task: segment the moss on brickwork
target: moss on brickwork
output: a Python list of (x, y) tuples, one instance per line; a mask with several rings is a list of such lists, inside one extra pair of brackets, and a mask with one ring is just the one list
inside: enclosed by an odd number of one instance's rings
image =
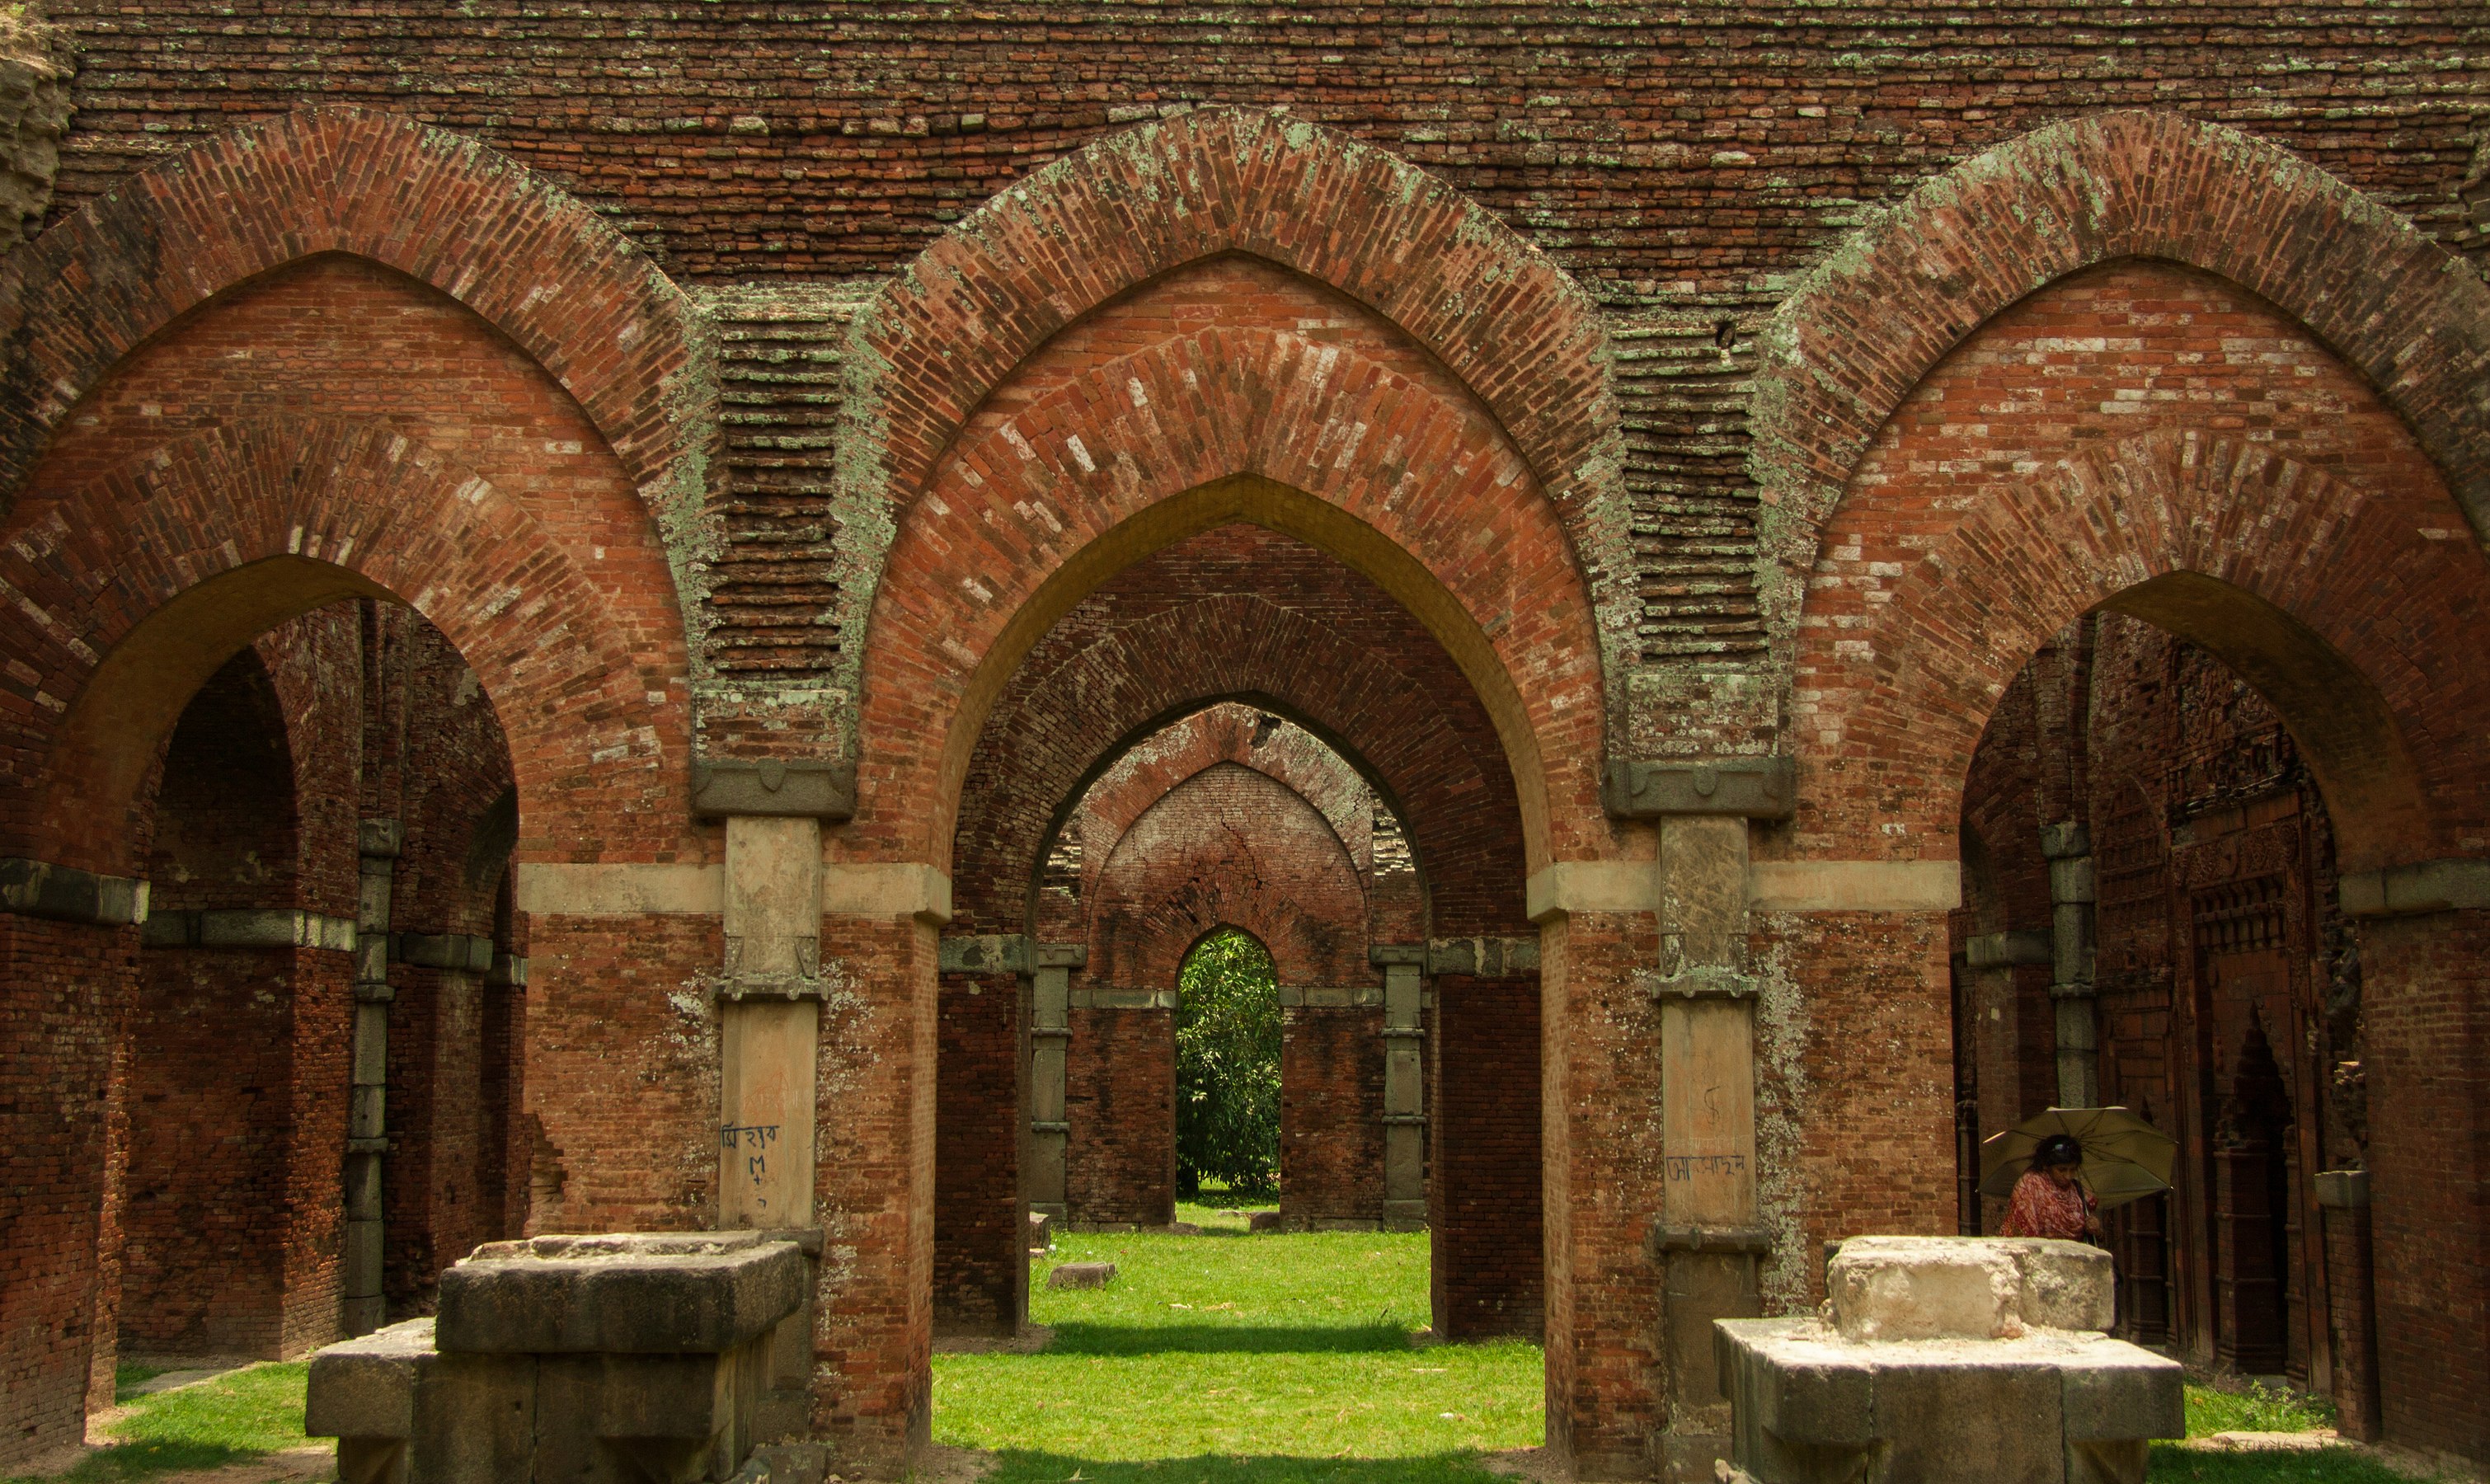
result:
[(68, 33), (45, 19), (38, 6), (14, 4), (0, 7), (0, 253), (9, 251), (33, 233), (49, 206), (59, 161), (58, 143), (72, 117), (71, 82), (75, 63)]

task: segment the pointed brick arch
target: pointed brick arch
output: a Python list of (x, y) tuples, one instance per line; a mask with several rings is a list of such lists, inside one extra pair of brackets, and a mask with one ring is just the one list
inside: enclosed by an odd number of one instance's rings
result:
[(924, 486), (940, 454), (984, 398), (1053, 334), (1116, 295), (1191, 262), (1236, 251), (1271, 260), (1352, 297), (1414, 337), (1490, 406), (1560, 508), (1596, 498), (1613, 471), (1588, 467), (1616, 433), (1616, 413), (1606, 376), (1607, 334), (1595, 305), (1562, 270), (1486, 210), (1415, 166), (1314, 124), (1251, 108), (1201, 109), (1104, 139), (1011, 187), (930, 247), (879, 303), (860, 333), (882, 369), (883, 451), (892, 494), (907, 500)]
[(714, 428), (713, 410), (695, 405), (705, 357), (689, 302), (639, 250), (587, 208), (525, 167), (482, 146), (390, 113), (347, 106), (317, 106), (226, 133), (128, 179), (119, 188), (0, 262), (0, 498), (13, 499), (69, 407), (135, 346), (217, 292), (285, 264), (325, 252), (352, 253), (394, 268), (448, 293), (510, 336), (581, 404), (659, 516), (698, 500), (701, 460)]
[(2440, 467), (2477, 533), (2490, 540), (2490, 433), (2476, 390), (2490, 367), (2490, 286), (2399, 216), (2286, 151), (2229, 129), (2167, 113), (2133, 111), (2095, 115), (2034, 131), (1924, 184), (1891, 213), (1837, 248), (1779, 308), (1766, 332), (1753, 398), (1753, 476), (1783, 523), (1765, 553), (1786, 572), (1775, 603), (1783, 632), (1797, 619), (1797, 586), (1871, 440), (1936, 364), (1993, 315), (2059, 277), (2119, 258), (2159, 259), (2195, 266), (2248, 288), (2298, 319), (2354, 367), (2407, 422)]
[[(1357, 303), (1416, 346), (1472, 397), (1527, 468), (1536, 490), (1516, 492), (1555, 508), (1577, 581), (1610, 622), (1589, 626), (1584, 637), (1605, 673), (1621, 676), (1636, 605), (1620, 416), (1609, 381), (1610, 345), (1598, 306), (1566, 273), (1491, 213), (1414, 165), (1314, 124), (1258, 110), (1222, 106), (1149, 124), (1097, 142), (1006, 189), (929, 247), (855, 324), (847, 431), (855, 493), (906, 509), (936, 483), (938, 469), (977, 412), (1059, 333), (1122, 296), (1205, 261), (1241, 254), (1276, 265)], [(869, 549), (879, 519), (851, 521), (850, 567), (878, 573), (892, 548)], [(856, 582), (850, 629), (863, 629), (876, 584)]]
[[(2457, 853), (2455, 842), (2490, 827), (2490, 793), (2478, 782), (2478, 739), (2490, 725), (2490, 684), (2426, 656), (2462, 654), (2471, 615), (2490, 606), (2490, 569), (2467, 543), (2417, 538), (2389, 496), (2371, 493), (2236, 437), (2161, 431), (2096, 448), (2002, 488), (1969, 513), (1856, 626), (1808, 630), (1799, 644), (1798, 685), (1811, 699), (1800, 718), (1802, 784), (1798, 838), (1802, 854), (1891, 858), (1952, 837), (1965, 774), (1992, 709), (2031, 653), (2070, 620), (2101, 605), (2148, 619), (2212, 651), (2273, 700), (2326, 791), (2347, 870)], [(2445, 602), (2406, 601), (2427, 592)]]
[(0, 577), (28, 620), (6, 632), (11, 705), (0, 730), (0, 833), (11, 853), (128, 875), (129, 814), (155, 750), (197, 685), (234, 652), (278, 622), (352, 596), (410, 602), (448, 636), (481, 677), (509, 739), (527, 833), (522, 852), (610, 858), (676, 842), (688, 742), (651, 702), (681, 656), (635, 655), (609, 605), (517, 503), (481, 479), (387, 428), (314, 418), (273, 418), (194, 434), (56, 499), (19, 509), (1, 536)]

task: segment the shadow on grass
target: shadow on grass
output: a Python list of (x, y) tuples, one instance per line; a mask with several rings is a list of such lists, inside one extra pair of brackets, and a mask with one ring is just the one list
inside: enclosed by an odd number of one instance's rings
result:
[(1338, 1459), (1283, 1456), (1213, 1455), (1156, 1460), (1110, 1462), (1033, 1450), (1008, 1449), (998, 1452), (999, 1465), (981, 1484), (1480, 1484), (1500, 1479), (1479, 1465), (1477, 1453), (1467, 1450), (1402, 1458)]
[(90, 1453), (70, 1470), (37, 1480), (10, 1479), (5, 1484), (114, 1484), (118, 1481), (146, 1478), (179, 1470), (206, 1469), (268, 1457), (267, 1450), (188, 1441), (146, 1440), (114, 1444)]
[(1405, 1352), (1411, 1349), (1407, 1328), (1390, 1322), (1340, 1326), (1276, 1326), (1199, 1324), (1138, 1325), (1057, 1321), (1047, 1354), (1129, 1355), (1171, 1353), (1265, 1353)]
[(2325, 1450), (2309, 1452), (2206, 1453), (2157, 1443), (2152, 1450), (2148, 1479), (2154, 1484), (2415, 1484), (2410, 1476), (2348, 1450)]

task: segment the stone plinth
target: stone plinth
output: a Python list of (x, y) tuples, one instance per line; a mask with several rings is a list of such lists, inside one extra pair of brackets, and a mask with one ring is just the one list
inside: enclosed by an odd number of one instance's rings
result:
[(2142, 1484), (2149, 1439), (2185, 1436), (2181, 1366), (2102, 1333), (2113, 1314), (2109, 1256), (2080, 1243), (2019, 1239), (1872, 1237), (1844, 1242), (1828, 1269), (1829, 1318), (1721, 1321), (1716, 1326), (1719, 1368), (1733, 1411), (1731, 1466), (1756, 1484)]
[(602, 1484), (729, 1479), (773, 1433), (778, 1391), (802, 1387), (809, 1357), (803, 1304), (809, 1274), (798, 1241), (766, 1233), (711, 1233), (536, 1238), (488, 1244), (443, 1275), (438, 1318), (407, 1322), (316, 1353), (310, 1367), (305, 1431), (338, 1438), (339, 1478), (398, 1484), (520, 1484), (554, 1478)]

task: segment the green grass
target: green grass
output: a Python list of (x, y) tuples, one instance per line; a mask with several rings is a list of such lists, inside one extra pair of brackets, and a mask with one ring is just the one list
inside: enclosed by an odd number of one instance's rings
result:
[(133, 1388), (164, 1373), (163, 1368), (124, 1363), (116, 1366), (114, 1380), (116, 1404), (129, 1401)]
[(2149, 1478), (2153, 1484), (2414, 1484), (2411, 1477), (2352, 1452), (2331, 1450), (2311, 1453), (2222, 1454), (2192, 1452), (2158, 1443), (2153, 1450)]
[[(2413, 1484), (2409, 1476), (2349, 1452), (2242, 1454), (2205, 1454), (2157, 1443), (2154, 1449), (2150, 1478), (2157, 1484)], [(2257, 1382), (2242, 1392), (2190, 1384), (2186, 1388), (2186, 1403), (2188, 1437), (2202, 1438), (2224, 1432), (2303, 1432), (2334, 1426), (2334, 1410), (2328, 1402)]]
[(2334, 1408), (2328, 1402), (2257, 1381), (2243, 1392), (2190, 1384), (2186, 1389), (2186, 1405), (2189, 1437), (2205, 1437), (2227, 1431), (2267, 1432), (2305, 1432), (2335, 1425)]
[[(117, 1441), (89, 1455), (73, 1470), (55, 1477), (55, 1484), (74, 1484), (139, 1479), (176, 1469), (214, 1468), (309, 1443), (302, 1429), (307, 1364), (294, 1361), (256, 1366), (195, 1385), (134, 1399), (126, 1415), (107, 1429)], [(116, 1371), (116, 1387), (147, 1378), (128, 1378)]]
[[(1475, 1454), (1539, 1443), (1542, 1432), (1541, 1350), (1521, 1342), (1413, 1348), (1410, 1337), (1428, 1323), (1427, 1238), (1423, 1234), (1321, 1234), (1212, 1237), (1066, 1234), (1032, 1273), (1032, 1320), (1055, 1330), (1042, 1354), (945, 1354), (935, 1357), (936, 1439), (1002, 1453), (996, 1484), (1112, 1481), (1124, 1484), (1231, 1484), (1307, 1480), (1428, 1484), (1485, 1477)], [(1104, 1291), (1045, 1289), (1043, 1272), (1057, 1261), (1115, 1261), (1119, 1276)]]

